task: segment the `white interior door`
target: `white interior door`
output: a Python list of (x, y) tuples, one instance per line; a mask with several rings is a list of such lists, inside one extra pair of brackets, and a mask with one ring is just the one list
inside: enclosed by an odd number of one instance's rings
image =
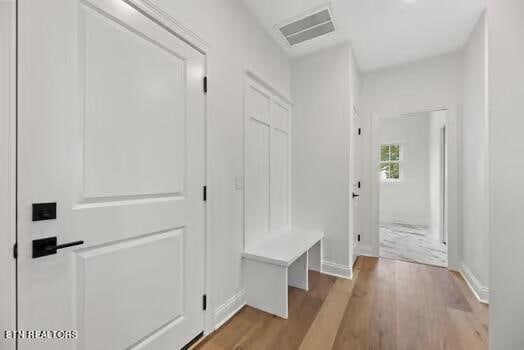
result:
[[(158, 24), (120, 0), (19, 0), (18, 223), (18, 326), (20, 330), (44, 330), (77, 331), (77, 337), (69, 340), (67, 333), (56, 334), (60, 339), (20, 339), (18, 349), (87, 349), (91, 350), (140, 349), (178, 349), (203, 331), (204, 254), (205, 206), (202, 195), (205, 176), (204, 131), (205, 123), (203, 90), (204, 56)], [(82, 241), (80, 245), (59, 249), (54, 255), (32, 258), (32, 241), (55, 236), (59, 245)], [(56, 202), (56, 219), (33, 221), (32, 203)], [(52, 218), (52, 210), (43, 209), (40, 218)]]
[(350, 216), (350, 223), (353, 237), (352, 238), (353, 246), (358, 245), (361, 227), (360, 218), (360, 205), (361, 181), (361, 147), (362, 131), (360, 118), (356, 109), (354, 108), (352, 112), (352, 130), (350, 151), (351, 167), (350, 175), (351, 179), (351, 187), (352, 193), (351, 193)]

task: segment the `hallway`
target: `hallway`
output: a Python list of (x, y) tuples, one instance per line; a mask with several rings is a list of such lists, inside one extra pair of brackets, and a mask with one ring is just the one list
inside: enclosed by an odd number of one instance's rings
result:
[(290, 287), (290, 318), (285, 320), (246, 306), (226, 324), (195, 348), (203, 350), (250, 349), (448, 349), (458, 350), (487, 349), (488, 337), (488, 307), (478, 302), (460, 275), (442, 268), (385, 259), (362, 257), (356, 261), (353, 281), (310, 272), (310, 289), (308, 293)]

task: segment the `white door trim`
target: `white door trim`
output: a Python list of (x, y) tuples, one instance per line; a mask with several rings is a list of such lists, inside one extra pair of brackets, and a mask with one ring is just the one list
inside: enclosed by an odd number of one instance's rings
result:
[(461, 198), (461, 177), (462, 172), (461, 165), (461, 127), (459, 111), (459, 106), (426, 106), (426, 107), (411, 111), (394, 111), (386, 115), (382, 114), (372, 113), (371, 120), (371, 160), (370, 165), (371, 203), (370, 207), (371, 211), (370, 215), (371, 241), (370, 245), (365, 252), (370, 255), (379, 257), (379, 229), (380, 185), (378, 175), (375, 165), (378, 164), (379, 144), (378, 134), (379, 130), (380, 119), (384, 117), (395, 115), (404, 115), (423, 112), (429, 112), (441, 110), (447, 110), (447, 125), (448, 169), (448, 194), (446, 203), (448, 241), (448, 267), (453, 270), (459, 271), (461, 268), (461, 253), (462, 249), (461, 244), (462, 229), (461, 212), (462, 205)]
[(13, 247), (16, 241), (16, 0), (9, 0), (1, 3), (0, 22), (3, 22), (0, 31), (0, 52), (5, 55), (0, 60), (2, 64), (0, 68), (0, 106), (7, 107), (0, 110), (0, 246), (2, 250), (0, 254), (0, 293), (2, 297), (0, 303), (0, 348), (8, 350), (15, 350), (15, 339), (9, 340), (4, 337), (4, 330), (16, 330), (16, 262), (13, 256)]

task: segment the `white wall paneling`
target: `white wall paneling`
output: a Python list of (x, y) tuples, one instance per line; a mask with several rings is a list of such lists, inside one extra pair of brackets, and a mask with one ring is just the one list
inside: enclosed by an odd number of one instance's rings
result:
[(281, 233), (290, 227), (290, 181), (291, 103), (283, 99), (273, 92), (271, 87), (264, 84), (251, 73), (246, 75), (245, 90), (245, 175), (244, 179), (245, 195), (245, 232), (244, 245), (246, 249), (265, 241), (272, 235)]
[(2, 333), (0, 337), (0, 348), (8, 350), (15, 350), (15, 339), (5, 339), (3, 330), (15, 330), (16, 291), (15, 286), (16, 267), (13, 255), (13, 246), (16, 241), (15, 223), (16, 219), (16, 112), (16, 89), (15, 85), (16, 77), (16, 0), (0, 1), (0, 296), (0, 329)]

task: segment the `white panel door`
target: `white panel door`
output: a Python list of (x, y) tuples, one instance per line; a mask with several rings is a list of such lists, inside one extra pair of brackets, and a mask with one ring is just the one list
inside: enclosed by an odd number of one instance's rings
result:
[[(120, 0), (19, 0), (18, 218), (18, 330), (77, 331), (77, 336), (67, 340), (67, 333), (56, 334), (60, 339), (19, 339), (19, 349), (57, 350), (178, 349), (203, 331), (204, 255), (205, 206), (202, 196), (205, 174), (205, 121), (202, 82), (205, 66), (204, 56), (158, 24)], [(56, 236), (58, 245), (83, 240), (83, 244), (59, 249), (54, 255), (32, 258), (32, 241)], [(32, 222), (32, 203), (57, 202), (56, 219)]]

